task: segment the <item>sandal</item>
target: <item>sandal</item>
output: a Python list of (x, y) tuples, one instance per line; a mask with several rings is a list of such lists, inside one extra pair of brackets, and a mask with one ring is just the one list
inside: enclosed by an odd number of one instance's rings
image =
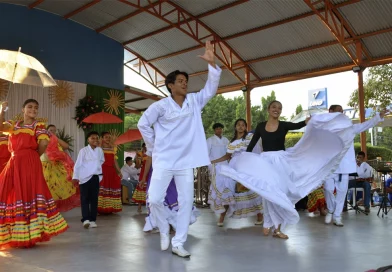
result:
[(265, 236), (269, 236), (271, 228), (264, 228), (263, 226), (263, 235)]
[(273, 234), (273, 237), (283, 239), (288, 239), (289, 237), (285, 234), (280, 231), (275, 230)]

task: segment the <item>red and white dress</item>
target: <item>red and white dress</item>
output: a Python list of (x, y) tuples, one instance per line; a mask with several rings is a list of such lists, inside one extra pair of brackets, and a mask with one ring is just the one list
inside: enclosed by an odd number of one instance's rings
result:
[(104, 153), (105, 162), (103, 163), (102, 168), (103, 178), (100, 184), (99, 194), (98, 201), (98, 213), (103, 214), (122, 212), (121, 189), (121, 180), (116, 170), (115, 163), (117, 148), (102, 148)]
[(66, 222), (57, 209), (46, 182), (43, 175), (42, 166), (38, 152), (37, 153), (39, 141), (44, 139), (49, 140), (49, 136), (43, 123), (35, 122), (30, 125), (24, 125), (21, 121), (16, 123), (9, 121), (4, 124), (8, 125), (9, 141), (9, 149), (12, 155), (9, 161), (0, 175), (0, 247), (4, 246), (21, 247), (32, 247), (38, 242), (48, 241), (52, 237), (57, 235), (67, 230), (68, 226)]

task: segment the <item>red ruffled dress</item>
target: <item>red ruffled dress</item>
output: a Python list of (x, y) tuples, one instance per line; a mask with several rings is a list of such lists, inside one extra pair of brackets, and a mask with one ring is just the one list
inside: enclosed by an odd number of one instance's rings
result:
[(9, 160), (11, 156), (11, 153), (9, 152), (8, 145), (8, 135), (4, 135), (0, 136), (0, 173), (2, 172)]
[(99, 194), (98, 201), (98, 213), (101, 214), (116, 213), (122, 211), (121, 190), (121, 180), (116, 170), (115, 163), (117, 148), (101, 148), (103, 149), (105, 161), (102, 166), (103, 178), (100, 184)]
[(65, 212), (80, 206), (80, 197), (79, 186), (73, 184), (72, 179), (74, 163), (70, 156), (65, 152), (63, 150), (59, 143), (58, 139), (56, 135), (51, 135), (49, 144), (45, 152), (41, 157), (44, 177), (57, 207), (60, 212)]
[(38, 152), (38, 141), (45, 139), (50, 140), (44, 124), (37, 121), (30, 125), (24, 125), (19, 122), (10, 121), (5, 123), (9, 128), (9, 149), (12, 155), (8, 163), (0, 175), (0, 247), (8, 246), (17, 247), (32, 247), (38, 242), (48, 241), (53, 236), (55, 236), (67, 230), (68, 226), (66, 222), (57, 209), (43, 175), (42, 166)]

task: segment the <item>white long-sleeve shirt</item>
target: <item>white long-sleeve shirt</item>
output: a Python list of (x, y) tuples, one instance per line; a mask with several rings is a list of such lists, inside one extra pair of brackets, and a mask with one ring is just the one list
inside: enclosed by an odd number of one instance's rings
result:
[(367, 162), (363, 162), (358, 166), (357, 164), (357, 170), (358, 178), (371, 178), (373, 175), (373, 169)]
[(146, 154), (152, 157), (152, 164), (153, 168), (159, 168), (169, 170), (180, 170), (199, 167), (210, 164), (204, 130), (201, 117), (201, 112), (203, 108), (211, 98), (215, 96), (219, 83), (221, 70), (218, 66), (214, 67), (208, 64), (208, 79), (205, 86), (200, 92), (187, 94), (181, 108), (171, 97), (162, 99), (152, 104), (144, 113), (138, 123), (138, 127), (146, 144), (147, 150)]
[(140, 173), (140, 169), (136, 169), (135, 167), (131, 166), (127, 165), (129, 164), (124, 164), (122, 168), (121, 167), (122, 179), (126, 180), (130, 178), (134, 180), (139, 180), (138, 173)]
[(227, 147), (229, 143), (229, 140), (225, 137), (222, 136), (220, 139), (217, 135), (213, 135), (213, 136), (207, 139), (207, 144), (209, 156), (210, 160), (212, 161), (220, 158), (226, 154)]
[(99, 181), (101, 181), (103, 176), (102, 175), (102, 164), (105, 162), (103, 150), (99, 147), (93, 148), (89, 145), (80, 150), (74, 168), (73, 179), (79, 180), (79, 184), (83, 184), (90, 180), (93, 175), (99, 175)]
[[(354, 145), (352, 142), (352, 144), (340, 163), (339, 167), (338, 168), (335, 172), (337, 174), (348, 174), (357, 172), (356, 162), (355, 155)], [(377, 115), (371, 119), (365, 122), (357, 124), (354, 124), (352, 130), (354, 134), (358, 134), (367, 130), (375, 126), (380, 122), (383, 121), (380, 116), (378, 112)]]

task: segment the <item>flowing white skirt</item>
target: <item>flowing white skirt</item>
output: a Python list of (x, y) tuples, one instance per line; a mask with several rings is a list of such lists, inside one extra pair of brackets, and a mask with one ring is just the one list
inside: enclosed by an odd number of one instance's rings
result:
[(208, 202), (212, 211), (219, 215), (225, 212), (227, 217), (239, 219), (254, 216), (263, 212), (262, 203), (262, 198), (256, 193), (251, 190), (240, 192), (236, 192), (237, 181), (221, 174), (221, 170), (224, 165), (233, 165), (239, 156), (234, 156), (231, 160), (229, 164), (225, 163), (221, 163), (214, 166), (210, 166), (211, 182)]
[(299, 221), (299, 216), (295, 208), (295, 203), (320, 186), (336, 170), (345, 154), (353, 142), (354, 134), (351, 120), (343, 114), (337, 113), (314, 115), (307, 126), (306, 132), (298, 143), (287, 151), (265, 152), (260, 154), (248, 153), (241, 154), (235, 163), (221, 167), (221, 173), (241, 183), (258, 194), (263, 198), (264, 218), (264, 227), (277, 227), (281, 225), (294, 224)]

